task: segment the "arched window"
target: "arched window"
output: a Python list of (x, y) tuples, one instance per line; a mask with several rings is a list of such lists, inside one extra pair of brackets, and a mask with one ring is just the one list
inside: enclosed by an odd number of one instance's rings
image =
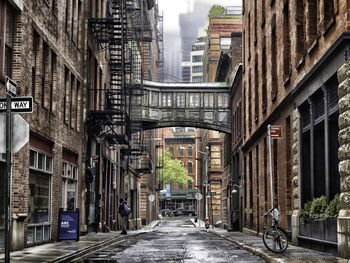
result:
[(193, 172), (193, 166), (192, 162), (187, 162), (187, 166), (188, 174), (192, 174)]
[(178, 148), (178, 157), (183, 157), (183, 148), (184, 147), (180, 146)]
[(171, 157), (174, 157), (174, 147), (173, 146), (169, 146), (168, 149), (168, 150), (171, 155)]
[(187, 149), (187, 156), (189, 157), (193, 157), (193, 147), (192, 146), (188, 146)]

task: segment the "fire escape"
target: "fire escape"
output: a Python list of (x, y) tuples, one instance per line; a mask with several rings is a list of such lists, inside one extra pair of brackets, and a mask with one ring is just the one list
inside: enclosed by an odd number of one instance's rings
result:
[(108, 57), (110, 79), (108, 87), (104, 91), (104, 95), (105, 101), (103, 109), (93, 111), (89, 111), (90, 126), (94, 127), (98, 126), (100, 134), (112, 144), (117, 144), (122, 145), (121, 154), (129, 156), (131, 160), (142, 154), (141, 133), (142, 127), (141, 116), (141, 106), (143, 94), (143, 67), (147, 67), (149, 62), (150, 53), (145, 53), (143, 47), (148, 45), (152, 40), (152, 32), (148, 12), (153, 6), (153, 0), (109, 0), (108, 7), (111, 11), (111, 15), (105, 18), (89, 18), (89, 24), (90, 28), (98, 44), (101, 51), (105, 50)]

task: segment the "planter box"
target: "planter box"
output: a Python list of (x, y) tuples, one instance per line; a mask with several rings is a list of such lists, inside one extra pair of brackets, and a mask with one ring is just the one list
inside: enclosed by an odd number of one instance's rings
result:
[(325, 223), (325, 239), (328, 241), (337, 243), (337, 219), (327, 219)]
[(310, 231), (310, 224), (308, 223), (300, 223), (299, 228), (299, 235), (307, 237), (310, 237), (311, 236)]
[(307, 237), (315, 239), (322, 241), (322, 240), (337, 243), (337, 219), (320, 219), (318, 220), (311, 221), (308, 223), (300, 223), (299, 228), (299, 235), (305, 237)]
[(319, 220), (315, 220), (309, 223), (310, 225), (310, 229), (311, 237), (315, 239), (325, 240), (324, 225), (324, 220), (319, 219), (321, 220)]

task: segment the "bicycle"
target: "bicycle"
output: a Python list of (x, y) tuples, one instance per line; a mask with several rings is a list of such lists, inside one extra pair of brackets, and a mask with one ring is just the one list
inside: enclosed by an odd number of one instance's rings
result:
[(288, 240), (287, 236), (285, 232), (282, 228), (279, 227), (279, 214), (277, 209), (273, 208), (272, 209), (265, 213), (263, 217), (267, 217), (267, 216), (271, 215), (272, 219), (272, 225), (265, 229), (265, 230), (263, 234), (263, 242), (266, 248), (275, 253), (281, 253), (285, 251), (287, 249), (288, 245)]

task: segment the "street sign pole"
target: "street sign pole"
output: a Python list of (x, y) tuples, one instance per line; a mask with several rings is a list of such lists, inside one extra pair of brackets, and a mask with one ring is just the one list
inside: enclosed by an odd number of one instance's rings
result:
[(270, 177), (270, 182), (271, 200), (271, 208), (275, 207), (274, 206), (274, 200), (273, 183), (273, 179), (272, 162), (272, 154), (271, 131), (271, 127), (272, 126), (268, 125), (268, 131), (269, 149), (269, 159)]
[[(10, 226), (11, 222), (10, 213), (10, 206), (11, 206), (10, 202), (11, 198), (10, 199), (11, 187), (11, 165), (12, 167), (11, 160), (11, 144), (12, 124), (11, 107), (9, 106), (6, 109), (6, 165), (7, 173), (5, 177), (5, 262), (8, 263), (10, 262)], [(11, 104), (11, 96), (7, 93), (7, 105), (12, 105)]]

